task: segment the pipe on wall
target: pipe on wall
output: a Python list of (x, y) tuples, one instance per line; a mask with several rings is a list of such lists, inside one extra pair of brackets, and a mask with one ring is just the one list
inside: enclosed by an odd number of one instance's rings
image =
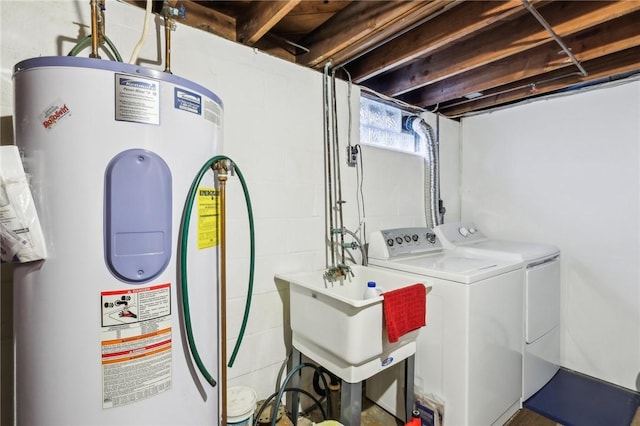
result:
[(588, 75), (587, 71), (583, 67), (582, 65), (573, 54), (568, 46), (564, 42), (561, 37), (557, 35), (551, 26), (537, 10), (528, 0), (521, 0), (524, 6), (545, 29), (551, 36), (561, 48), (579, 70), (582, 76), (584, 77)]
[(99, 23), (99, 8), (97, 0), (90, 0), (91, 16), (91, 36), (92, 48), (91, 52), (90, 57), (99, 59), (98, 48), (99, 44), (98, 35), (99, 31), (98, 27)]

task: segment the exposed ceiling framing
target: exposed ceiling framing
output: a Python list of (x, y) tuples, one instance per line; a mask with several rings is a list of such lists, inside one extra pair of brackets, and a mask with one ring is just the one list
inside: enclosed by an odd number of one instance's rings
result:
[[(186, 7), (184, 23), (266, 52), (301, 65), (320, 70), (330, 61), (333, 67), (343, 67), (354, 82), (383, 95), (452, 117), (507, 104), (543, 94), (622, 77), (640, 71), (640, 0), (606, 1), (554, 1), (532, 0), (478, 1), (447, 0), (391, 1), (297, 0), (267, 1), (213, 1), (171, 0), (171, 4)], [(144, 2), (131, 0), (135, 4), (144, 7)]]

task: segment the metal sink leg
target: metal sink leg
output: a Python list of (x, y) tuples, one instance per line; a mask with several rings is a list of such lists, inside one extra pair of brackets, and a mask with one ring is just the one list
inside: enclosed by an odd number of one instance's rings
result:
[(341, 398), (340, 421), (344, 426), (360, 426), (362, 407), (362, 382), (354, 383), (348, 383), (342, 380), (341, 389)]
[[(287, 406), (287, 411), (290, 413), (293, 424), (296, 425), (298, 420), (299, 398), (299, 392), (287, 392), (286, 396)], [(302, 353), (294, 347), (292, 347), (292, 353), (289, 368), (290, 371), (302, 362)], [(299, 371), (291, 377), (288, 387), (296, 388), (300, 388), (300, 377), (301, 371)]]
[(415, 361), (415, 355), (411, 355), (405, 359), (405, 398), (406, 418), (406, 422), (411, 421), (414, 402), (414, 383)]

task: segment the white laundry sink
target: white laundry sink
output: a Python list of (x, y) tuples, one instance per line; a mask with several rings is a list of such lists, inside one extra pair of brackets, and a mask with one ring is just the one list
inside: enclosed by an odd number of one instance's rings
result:
[(286, 274), (277, 274), (276, 278), (290, 283), (290, 317), (293, 347), (350, 383), (359, 382), (415, 353), (415, 343), (419, 330), (413, 331), (400, 337), (399, 341), (390, 344), (384, 325), (383, 308), (383, 297), (379, 296), (371, 299), (363, 299), (364, 291), (369, 281), (375, 281), (379, 289), (383, 292), (419, 283), (430, 289), (420, 278), (407, 274), (362, 266), (351, 266), (351, 274), (332, 283), (324, 279), (322, 270), (309, 272)]

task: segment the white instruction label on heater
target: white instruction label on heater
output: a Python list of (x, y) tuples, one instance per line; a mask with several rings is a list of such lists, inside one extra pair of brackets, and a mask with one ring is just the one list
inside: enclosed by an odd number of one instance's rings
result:
[(137, 287), (125, 290), (107, 291), (101, 293), (102, 311), (102, 326), (105, 327), (138, 323), (151, 320), (156, 320), (171, 314), (171, 302), (170, 283), (146, 287)]
[(160, 121), (160, 105), (159, 82), (154, 80), (146, 79), (124, 74), (116, 74), (115, 95), (115, 119), (119, 121), (125, 121), (158, 125)]
[(205, 98), (204, 105), (204, 110), (203, 115), (206, 120), (210, 121), (216, 125), (221, 127), (222, 121), (222, 110), (220, 106), (215, 102), (210, 99)]
[(171, 388), (172, 380), (172, 338), (170, 296), (170, 283), (160, 285), (117, 291), (106, 291), (101, 293), (102, 317), (101, 354), (103, 397), (102, 405), (104, 409), (127, 404), (153, 396)]

